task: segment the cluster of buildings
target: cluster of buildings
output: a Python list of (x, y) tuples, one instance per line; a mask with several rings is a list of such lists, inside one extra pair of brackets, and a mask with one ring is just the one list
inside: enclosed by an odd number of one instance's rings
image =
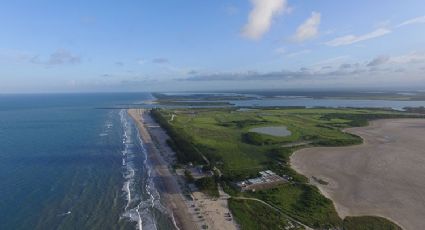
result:
[(267, 171), (263, 171), (259, 172), (260, 176), (260, 177), (248, 179), (243, 181), (237, 182), (236, 185), (241, 191), (253, 191), (271, 188), (284, 183), (288, 181), (288, 180), (276, 174), (270, 170), (265, 170)]

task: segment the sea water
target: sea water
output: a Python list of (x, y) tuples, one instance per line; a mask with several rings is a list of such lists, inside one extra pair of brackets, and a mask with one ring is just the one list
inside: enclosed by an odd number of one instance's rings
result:
[(112, 108), (127, 104), (138, 103), (151, 98), (150, 94), (137, 93), (129, 94), (74, 94), (0, 95), (0, 229), (172, 229), (173, 225), (168, 212), (161, 203), (161, 195), (156, 191), (152, 176), (152, 172), (141, 140), (134, 124), (124, 109)]

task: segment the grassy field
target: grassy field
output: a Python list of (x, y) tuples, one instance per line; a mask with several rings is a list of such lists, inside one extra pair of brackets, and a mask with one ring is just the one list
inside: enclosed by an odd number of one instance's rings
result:
[(402, 230), (400, 227), (384, 218), (367, 216), (362, 216), (358, 217), (348, 217), (344, 219), (343, 225), (343, 229), (346, 230)]
[[(202, 155), (209, 159), (211, 166), (217, 167), (223, 174), (221, 179), (223, 183), (229, 185), (233, 182), (256, 176), (260, 170), (270, 169), (281, 175), (287, 175), (293, 177), (293, 181), (273, 189), (263, 191), (246, 193), (239, 193), (230, 186), (223, 186), (232, 195), (255, 197), (261, 199), (274, 206), (289, 216), (309, 226), (320, 228), (339, 227), (343, 226), (343, 221), (339, 218), (331, 201), (321, 195), (317, 188), (307, 184), (308, 180), (303, 176), (298, 174), (289, 167), (289, 158), (292, 153), (299, 148), (307, 146), (340, 146), (358, 144), (362, 142), (359, 137), (340, 131), (344, 128), (355, 126), (363, 126), (368, 124), (368, 120), (382, 118), (409, 117), (417, 117), (417, 115), (387, 110), (369, 109), (304, 109), (300, 108), (292, 109), (255, 109), (242, 111), (230, 108), (210, 109), (153, 110), (152, 114), (168, 132), (171, 137), (170, 143), (178, 153), (178, 158), (182, 163), (189, 162), (205, 164)], [(253, 220), (265, 227), (271, 221), (280, 224), (285, 223), (280, 218), (262, 219), (261, 216), (254, 220), (249, 216), (254, 204), (247, 202), (232, 201), (231, 207), (237, 219), (242, 226), (251, 226)], [(279, 137), (262, 134), (253, 134), (250, 129), (265, 126), (286, 126), (292, 135), (284, 137)], [(369, 223), (381, 223), (379, 218), (374, 222), (370, 216), (365, 222), (357, 219), (348, 219), (347, 224), (367, 227)], [(171, 122), (172, 114), (176, 115)], [(246, 214), (239, 210), (246, 210)]]
[(257, 201), (249, 200), (245, 200), (229, 199), (229, 206), (236, 220), (240, 225), (241, 229), (252, 230), (258, 230), (262, 229), (267, 230), (281, 229), (285, 229), (285, 227), (291, 226), (295, 227), (292, 229), (305, 229), (301, 226), (298, 226), (294, 223), (289, 220), (284, 215)]
[(276, 206), (284, 213), (292, 217), (309, 226), (317, 228), (328, 228), (341, 225), (341, 220), (338, 216), (334, 208), (332, 201), (321, 195), (317, 188), (310, 185), (302, 184), (286, 184), (275, 188), (252, 193), (251, 195)]

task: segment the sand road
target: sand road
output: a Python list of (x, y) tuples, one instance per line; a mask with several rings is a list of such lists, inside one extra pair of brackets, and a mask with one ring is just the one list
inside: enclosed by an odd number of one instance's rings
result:
[(391, 219), (407, 230), (425, 229), (425, 119), (393, 119), (373, 121), (368, 127), (346, 129), (346, 131), (360, 136), (364, 139), (364, 144), (350, 147), (322, 147), (303, 149), (296, 152), (291, 158), (291, 164), (294, 169), (310, 178), (314, 176), (330, 183), (326, 185), (321, 185), (313, 181), (326, 196), (333, 200), (340, 216), (344, 217), (348, 215), (377, 215)]

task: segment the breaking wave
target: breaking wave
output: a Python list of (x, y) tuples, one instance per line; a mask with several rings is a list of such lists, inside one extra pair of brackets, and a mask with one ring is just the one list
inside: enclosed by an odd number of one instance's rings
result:
[(122, 144), (123, 142), (122, 161), (124, 183), (122, 188), (123, 196), (126, 201), (125, 207), (121, 217), (133, 222), (137, 223), (136, 227), (140, 230), (145, 229), (157, 229), (155, 210), (165, 215), (169, 215), (168, 211), (160, 202), (160, 195), (154, 185), (152, 171), (147, 158), (147, 153), (143, 145), (143, 142), (134, 124), (124, 109), (119, 112), (123, 129)]

